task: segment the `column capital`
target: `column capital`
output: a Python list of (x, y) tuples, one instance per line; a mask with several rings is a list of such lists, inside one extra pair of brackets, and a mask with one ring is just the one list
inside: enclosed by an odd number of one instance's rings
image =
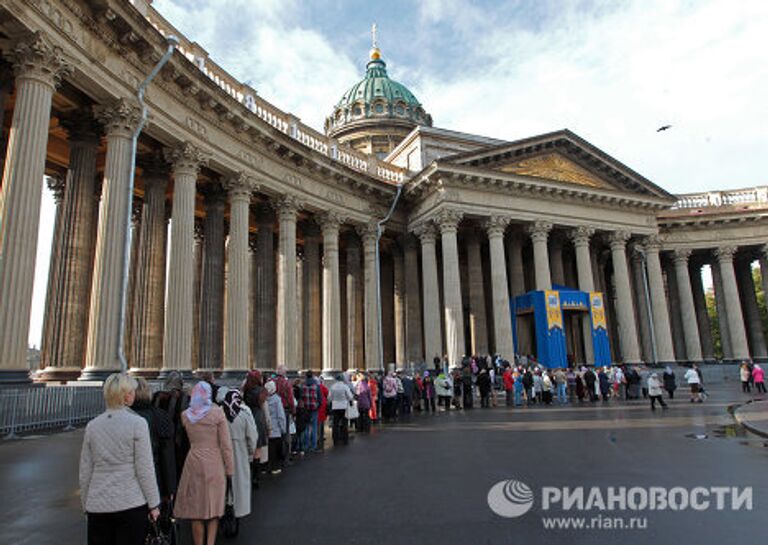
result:
[(141, 110), (133, 99), (119, 98), (106, 104), (95, 106), (94, 111), (96, 118), (104, 127), (105, 131), (108, 136), (121, 136), (127, 138), (132, 138), (141, 120)]
[(160, 178), (167, 181), (169, 173), (169, 166), (162, 152), (160, 151), (154, 151), (139, 158), (138, 162), (142, 169), (142, 177), (145, 181), (149, 179), (156, 179)]
[(642, 243), (644, 251), (649, 252), (657, 253), (661, 250), (662, 240), (660, 234), (651, 234), (644, 238)]
[(278, 215), (280, 221), (289, 220), (295, 221), (297, 212), (303, 208), (303, 203), (296, 195), (286, 194), (274, 202), (274, 206), (277, 211)]
[(678, 248), (673, 251), (673, 259), (676, 264), (681, 263), (687, 265), (690, 256), (692, 252), (692, 249), (682, 248)]
[(452, 209), (444, 209), (435, 216), (434, 220), (439, 229), (442, 234), (455, 233), (463, 217), (463, 213), (460, 211)]
[(526, 226), (526, 230), (534, 242), (538, 241), (542, 241), (546, 242), (550, 232), (553, 228), (553, 224), (546, 221), (538, 220)]
[(418, 237), (422, 245), (423, 244), (430, 243), (434, 243), (436, 238), (436, 229), (434, 225), (430, 222), (424, 222), (414, 227), (412, 231), (416, 237)]
[(201, 167), (206, 165), (208, 161), (207, 155), (198, 147), (188, 142), (182, 142), (173, 147), (164, 149), (164, 154), (167, 161), (173, 165), (174, 174), (187, 174), (193, 176), (197, 176)]
[(102, 132), (102, 128), (93, 115), (91, 108), (80, 108), (59, 116), (59, 124), (67, 131), (70, 146), (79, 144), (94, 145), (98, 145)]
[(61, 203), (64, 193), (65, 185), (66, 185), (64, 176), (58, 174), (54, 174), (56, 175), (46, 176), (46, 183), (50, 191), (52, 192), (55, 204), (59, 205)]
[(724, 245), (726, 246), (721, 246), (714, 249), (714, 254), (720, 263), (732, 262), (738, 248), (736, 246)]
[(316, 221), (320, 226), (323, 236), (329, 235), (333, 236), (334, 232), (337, 237), (341, 225), (346, 220), (338, 212), (332, 211), (327, 211), (317, 216)]
[(243, 201), (250, 202), (251, 193), (258, 190), (258, 185), (253, 177), (249, 176), (243, 172), (238, 172), (237, 174), (224, 180), (222, 184), (225, 190), (226, 190), (231, 201)]
[(367, 223), (361, 224), (356, 226), (355, 229), (362, 240), (365, 246), (372, 244), (376, 240), (378, 233), (378, 226), (376, 222), (372, 221)]
[(52, 44), (48, 37), (42, 32), (38, 31), (28, 38), (19, 42), (10, 53), (9, 57), (13, 65), (15, 74), (19, 78), (26, 78), (36, 80), (55, 89), (60, 84), (61, 78), (72, 73), (72, 64), (65, 57), (61, 48)]
[(489, 238), (497, 237), (499, 236), (503, 237), (505, 231), (511, 220), (508, 216), (498, 215), (493, 215), (485, 220), (484, 225), (486, 231)]
[(609, 242), (611, 250), (614, 251), (619, 250), (624, 251), (626, 248), (626, 242), (630, 239), (631, 235), (630, 231), (622, 230), (612, 232), (609, 236)]
[(582, 225), (583, 226), (578, 226), (570, 230), (568, 234), (572, 241), (575, 246), (588, 246), (591, 238), (594, 234), (596, 230), (594, 227)]

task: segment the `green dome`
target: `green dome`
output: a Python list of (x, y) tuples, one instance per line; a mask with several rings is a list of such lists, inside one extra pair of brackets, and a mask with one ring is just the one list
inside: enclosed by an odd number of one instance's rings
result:
[(409, 125), (413, 127), (420, 125), (432, 126), (432, 118), (425, 111), (418, 100), (408, 88), (388, 76), (385, 62), (380, 59), (378, 49), (371, 53), (372, 60), (368, 62), (365, 78), (351, 87), (342, 97), (334, 108), (333, 114), (326, 119), (325, 130), (331, 135), (336, 134), (351, 125), (358, 125), (362, 122), (380, 122), (391, 121), (401, 125)]

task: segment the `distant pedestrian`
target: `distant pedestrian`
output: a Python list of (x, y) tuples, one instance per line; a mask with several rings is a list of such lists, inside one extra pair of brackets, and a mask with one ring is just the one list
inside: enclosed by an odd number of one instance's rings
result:
[(444, 407), (444, 411), (449, 411), (452, 397), (452, 385), (450, 380), (443, 371), (438, 376), (435, 382), (435, 389), (439, 405)]
[(512, 369), (511, 367), (507, 367), (502, 376), (502, 381), (506, 396), (506, 406), (512, 406), (514, 401), (514, 381)]
[(343, 444), (348, 444), (348, 435), (346, 411), (354, 399), (353, 395), (349, 388), (345, 385), (343, 375), (339, 374), (334, 383), (329, 390), (329, 394), (328, 401), (331, 407), (333, 423), (332, 436), (334, 445)]
[(87, 515), (87, 541), (89, 545), (143, 545), (148, 531), (148, 515), (153, 520), (158, 520), (160, 499), (153, 461), (149, 428), (145, 419), (127, 408), (133, 404), (137, 385), (136, 380), (124, 373), (117, 373), (108, 377), (104, 384), (103, 391), (107, 410), (89, 422), (86, 427), (81, 453), (79, 471), (80, 496), (83, 509)]
[(752, 375), (746, 362), (743, 362), (740, 367), (740, 376), (742, 388), (743, 393), (751, 393), (750, 382)]
[(764, 370), (757, 364), (755, 364), (752, 373), (752, 375), (757, 392), (766, 393), (766, 389), (764, 381)]
[(693, 367), (687, 370), (684, 376), (684, 378), (689, 386), (691, 395), (690, 402), (701, 402), (703, 401), (700, 394), (700, 389), (701, 381), (698, 373), (696, 369)]
[(287, 450), (284, 438), (288, 431), (288, 423), (285, 410), (283, 406), (282, 401), (277, 391), (277, 384), (273, 381), (268, 381), (265, 385), (268, 394), (267, 403), (269, 418), (269, 453), (268, 457), (271, 474), (276, 475), (281, 473), (287, 452)]
[(660, 403), (663, 410), (668, 408), (662, 397), (662, 384), (658, 377), (657, 373), (652, 373), (648, 379), (647, 383), (648, 395), (651, 402), (651, 410), (655, 410), (655, 406), (656, 402)]
[(188, 408), (190, 399), (188, 394), (184, 390), (184, 386), (181, 374), (177, 371), (170, 371), (166, 379), (162, 390), (155, 393), (153, 397), (152, 404), (166, 412), (170, 419), (173, 427), (173, 433), (175, 465), (177, 484), (181, 476), (183, 465), (189, 449), (189, 441), (183, 426), (181, 415)]
[(480, 396), (481, 408), (490, 408), (490, 398), (491, 386), (492, 388), (489, 372), (484, 368), (482, 368), (477, 377), (477, 384)]
[(674, 399), (674, 393), (677, 388), (676, 377), (670, 366), (666, 366), (665, 370), (663, 374), (663, 384), (664, 388), (667, 392), (670, 399)]
[(359, 413), (358, 420), (358, 426), (357, 430), (362, 433), (366, 433), (370, 432), (370, 410), (373, 405), (373, 401), (370, 388), (367, 377), (362, 373), (356, 387), (357, 405)]
[(429, 371), (425, 371), (422, 384), (423, 388), (423, 395), (425, 411), (435, 413), (436, 411), (436, 394), (434, 381)]

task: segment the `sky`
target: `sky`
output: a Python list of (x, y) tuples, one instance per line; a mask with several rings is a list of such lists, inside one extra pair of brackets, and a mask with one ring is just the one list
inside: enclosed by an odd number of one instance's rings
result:
[[(765, 53), (768, 34), (768, 2), (753, 0), (629, 0), (625, 1), (481, 0), (362, 1), (346, 0), (154, 0), (152, 5), (187, 37), (203, 46), (213, 60), (279, 108), (294, 114), (321, 132), (325, 118), (347, 89), (363, 77), (371, 43), (370, 26), (377, 23), (380, 47), (391, 77), (409, 87), (434, 119), (434, 126), (509, 140), (567, 128), (672, 193), (768, 185), (763, 162), (768, 146), (768, 66)], [(39, 345), (53, 222), (44, 222), (41, 228), (30, 343)], [(53, 218), (51, 195), (46, 191), (42, 217)], [(668, 123), (672, 128), (661, 133), (655, 130)]]

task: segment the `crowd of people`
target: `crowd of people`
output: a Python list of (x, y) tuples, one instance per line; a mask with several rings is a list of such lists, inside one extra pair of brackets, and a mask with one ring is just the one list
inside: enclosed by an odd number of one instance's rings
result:
[[(461, 410), (499, 406), (520, 407), (649, 399), (651, 408), (667, 408), (662, 393), (673, 399), (678, 380), (669, 366), (660, 375), (644, 366), (575, 367), (558, 369), (544, 368), (531, 358), (516, 359), (513, 365), (497, 356), (471, 357), (452, 370), (437, 357), (431, 369), (382, 372), (346, 371), (328, 380), (309, 371), (292, 379), (283, 365), (267, 373), (252, 369), (237, 389), (217, 384), (213, 373), (203, 372), (189, 391), (178, 373), (170, 372), (162, 389), (154, 394), (146, 380), (123, 374), (112, 374), (103, 384), (107, 410), (87, 425), (80, 459), (80, 483), (83, 508), (88, 516), (88, 544), (143, 544), (148, 533), (172, 533), (175, 519), (189, 520), (195, 545), (214, 545), (220, 524), (225, 535), (237, 534), (238, 520), (251, 513), (251, 496), (266, 474), (276, 479), (287, 466), (325, 447), (328, 418), (334, 445), (347, 445), (350, 426), (359, 434), (370, 433), (372, 422), (391, 423), (415, 413)], [(684, 375), (693, 402), (702, 402), (706, 395), (700, 370), (694, 365)], [(756, 387), (764, 389), (762, 371), (757, 365), (748, 371)]]

